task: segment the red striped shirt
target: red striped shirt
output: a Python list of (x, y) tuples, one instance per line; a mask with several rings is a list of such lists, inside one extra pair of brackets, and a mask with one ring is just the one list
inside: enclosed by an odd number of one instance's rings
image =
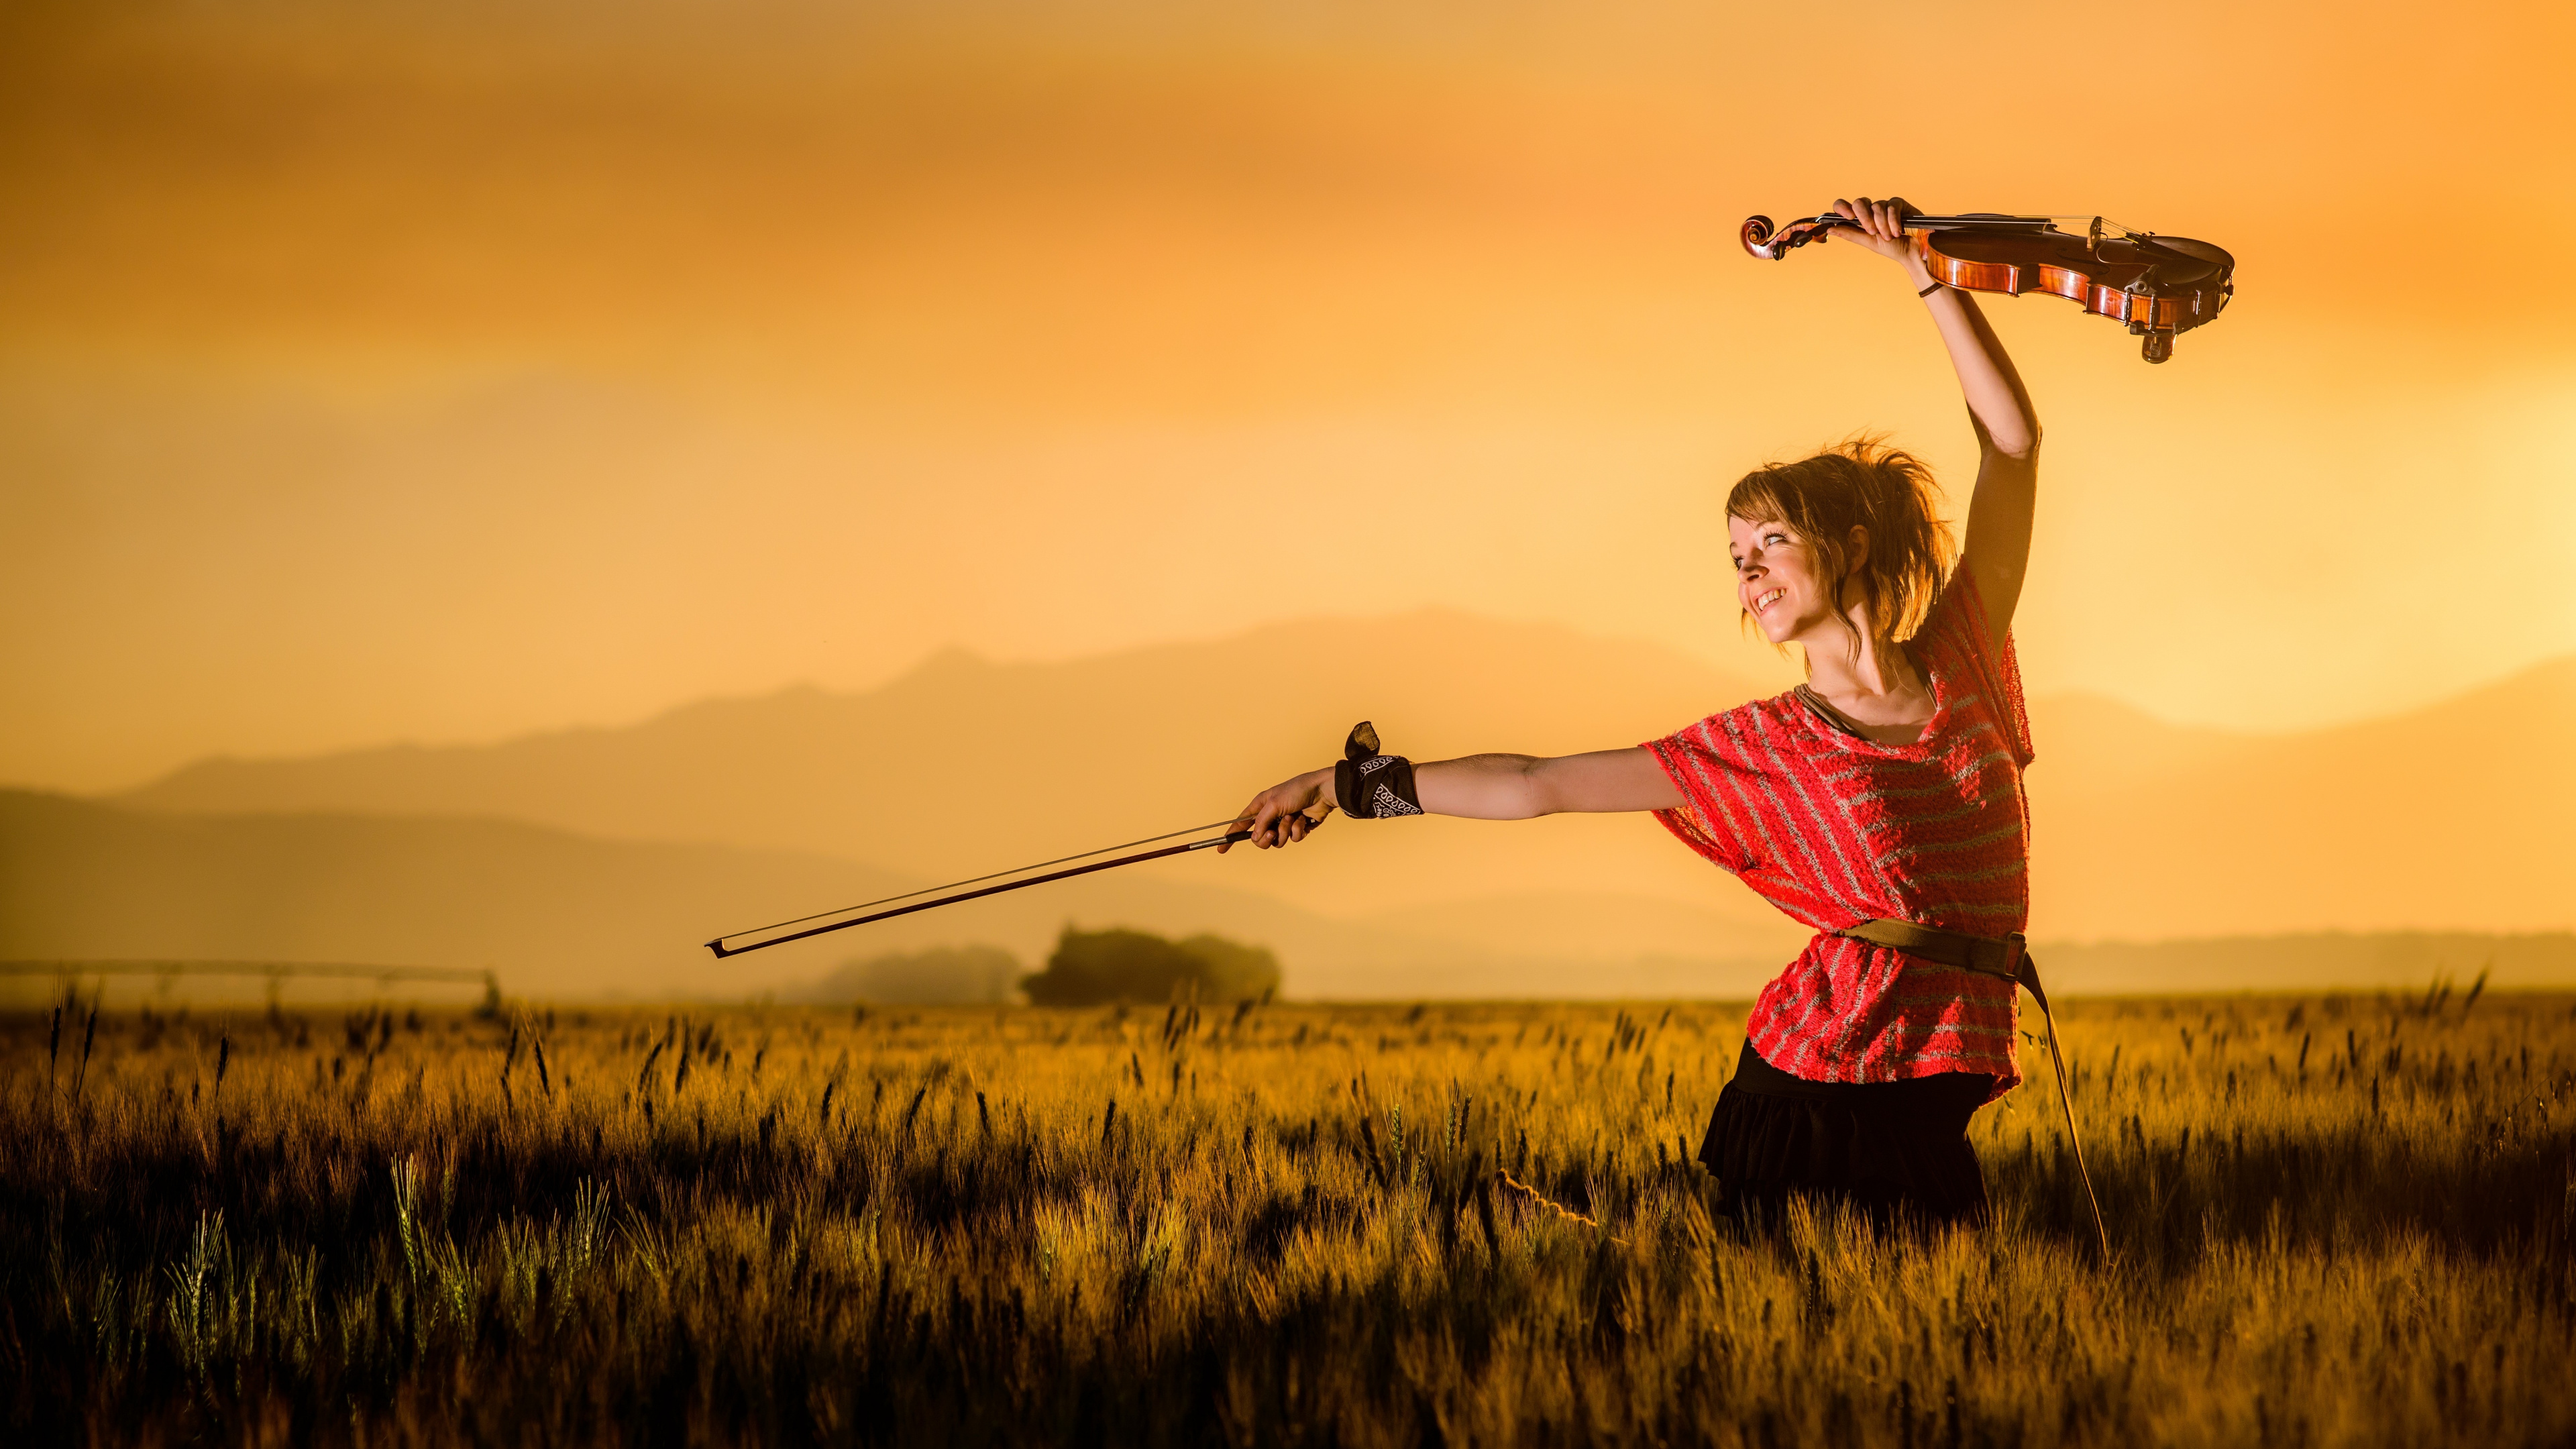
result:
[(1908, 650), (1935, 696), (1931, 720), (1913, 745), (1880, 745), (1840, 728), (1791, 693), (1743, 704), (1648, 744), (1688, 803), (1656, 814), (1677, 836), (1819, 935), (1759, 994), (1748, 1023), (1748, 1037), (1770, 1064), (1807, 1080), (1874, 1083), (1962, 1070), (1997, 1076), (1996, 1097), (2018, 1084), (2015, 987), (2009, 982), (1831, 934), (1871, 918), (1890, 917), (1991, 938), (2021, 931), (2027, 919), (2027, 815), (2020, 774), (2032, 757), (2014, 650), (1992, 648), (1981, 603), (1965, 570), (1957, 570)]

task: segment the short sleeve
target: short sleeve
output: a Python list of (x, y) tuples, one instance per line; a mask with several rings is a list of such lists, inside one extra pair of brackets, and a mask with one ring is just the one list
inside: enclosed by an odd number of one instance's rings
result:
[(1737, 875), (1756, 864), (1744, 848), (1737, 822), (1741, 811), (1731, 803), (1735, 776), (1741, 772), (1722, 745), (1724, 715), (1710, 717), (1671, 735), (1644, 743), (1684, 798), (1684, 805), (1653, 811), (1657, 819), (1678, 838), (1709, 861)]
[(2027, 767), (2035, 757), (2015, 649), (2008, 633), (1999, 651), (1993, 644), (1983, 603), (1967, 568), (1955, 568), (1917, 636), (1962, 662), (2009, 740), (2017, 766)]

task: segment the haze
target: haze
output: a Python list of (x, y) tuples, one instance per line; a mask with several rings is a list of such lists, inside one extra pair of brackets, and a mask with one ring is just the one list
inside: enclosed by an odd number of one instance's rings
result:
[[(0, 26), (0, 781), (88, 791), (129, 786), (207, 753), (277, 754), (629, 720), (705, 695), (876, 683), (949, 643), (1003, 659), (1063, 658), (1304, 618), (1442, 606), (1678, 645), (1739, 676), (1781, 671), (1735, 632), (1717, 503), (1742, 469), (1864, 427), (1886, 428), (1964, 483), (1973, 448), (1939, 349), (1890, 269), (1843, 247), (1757, 264), (1732, 239), (1746, 213), (1801, 214), (1853, 190), (1899, 191), (1934, 209), (2092, 212), (2230, 247), (2241, 263), (2235, 306), (2154, 369), (2116, 329), (2048, 299), (1990, 303), (2047, 420), (2046, 503), (2020, 634), (2033, 691), (2093, 690), (2170, 720), (2287, 730), (2410, 708), (2576, 648), (2576, 322), (2575, 29), (2564, 6), (2165, 6), (2144, 41), (2108, 12), (1998, 28), (1982, 7), (1336, 6), (970, 6), (552, 4), (15, 5)], [(1171, 729), (1219, 732), (1258, 699), (1221, 699)]]

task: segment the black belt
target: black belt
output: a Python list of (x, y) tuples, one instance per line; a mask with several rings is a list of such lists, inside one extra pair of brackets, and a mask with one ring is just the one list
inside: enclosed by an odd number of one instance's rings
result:
[(1875, 918), (1833, 933), (1944, 965), (1999, 977), (2028, 990), (2042, 1010), (2054, 1072), (2067, 1124), (2068, 1133), (2097, 1228), (2097, 1238), (2106, 1264), (2111, 1260), (2107, 1231), (2076, 1131), (2064, 1062), (2051, 1010), (2023, 936), (2018, 932), (1999, 938), (1987, 938), (1891, 918)]

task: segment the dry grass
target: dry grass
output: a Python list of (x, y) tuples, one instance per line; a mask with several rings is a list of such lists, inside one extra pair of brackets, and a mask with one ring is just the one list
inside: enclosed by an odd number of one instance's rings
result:
[[(1740, 1009), (1530, 1006), (1099, 1011), (551, 1011), (518, 1018), (102, 1015), (83, 1065), (83, 1019), (10, 1018), (0, 1098), (0, 1404), (13, 1442), (506, 1442), (2155, 1444), (2566, 1443), (2576, 1432), (2570, 1258), (2576, 1003), (2492, 995), (2468, 1005), (2374, 998), (2075, 1003), (2065, 1017), (2081, 1112), (2120, 1258), (2101, 1272), (2044, 1081), (1981, 1114), (1974, 1132), (1999, 1208), (1993, 1229), (1917, 1242), (1806, 1214), (1753, 1240), (1710, 1221), (1705, 1175), (1684, 1160), (1740, 1042)], [(1602, 1225), (1597, 1232), (1493, 1185), (1498, 1165)]]

